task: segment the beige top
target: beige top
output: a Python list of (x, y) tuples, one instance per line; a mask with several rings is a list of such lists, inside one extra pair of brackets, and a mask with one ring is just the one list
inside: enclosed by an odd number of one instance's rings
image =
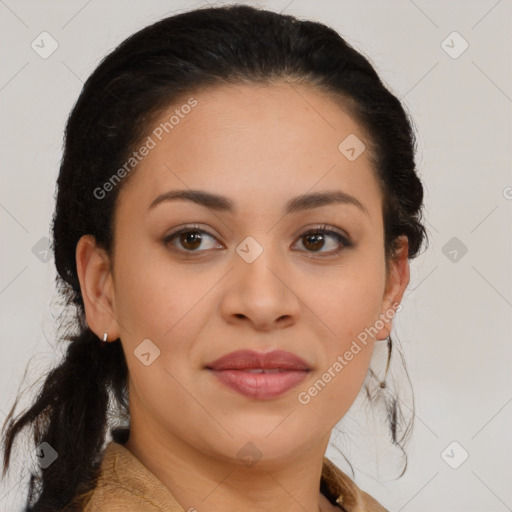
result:
[[(111, 440), (106, 446), (96, 487), (87, 494), (85, 503), (84, 512), (185, 512), (166, 486), (123, 445)], [(327, 491), (326, 497), (333, 502), (337, 502), (340, 510), (347, 512), (390, 512), (368, 494), (358, 488), (353, 481), (330, 461), (324, 457), (324, 463), (321, 476), (322, 484)]]

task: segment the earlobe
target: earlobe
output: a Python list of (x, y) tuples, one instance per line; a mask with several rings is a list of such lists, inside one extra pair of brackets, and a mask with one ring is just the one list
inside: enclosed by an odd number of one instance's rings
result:
[(383, 328), (377, 334), (376, 339), (383, 340), (389, 337), (392, 325), (392, 321), (401, 302), (404, 293), (410, 280), (410, 271), (408, 255), (408, 240), (406, 236), (400, 236), (398, 240), (398, 247), (393, 259), (389, 264), (389, 268), (385, 290), (382, 303), (381, 319), (383, 320), (384, 324)]
[(93, 235), (85, 235), (80, 238), (76, 248), (76, 261), (79, 280), (84, 303), (87, 323), (90, 328), (102, 340), (106, 329), (108, 331), (108, 339), (113, 340), (119, 337), (118, 327), (116, 319), (114, 293), (110, 261), (105, 250), (97, 246)]

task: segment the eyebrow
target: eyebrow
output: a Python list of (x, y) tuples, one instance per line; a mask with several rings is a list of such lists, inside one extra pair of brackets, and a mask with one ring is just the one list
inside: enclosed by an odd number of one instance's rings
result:
[[(357, 198), (342, 191), (330, 191), (328, 192), (321, 192), (302, 195), (289, 200), (286, 204), (284, 210), (285, 214), (294, 213), (333, 204), (342, 204), (353, 205), (368, 215), (368, 210)], [(164, 193), (156, 197), (149, 206), (148, 211), (160, 204), (165, 202), (179, 200), (187, 200), (214, 210), (221, 212), (234, 213), (236, 210), (235, 204), (227, 197), (200, 190), (175, 190)]]

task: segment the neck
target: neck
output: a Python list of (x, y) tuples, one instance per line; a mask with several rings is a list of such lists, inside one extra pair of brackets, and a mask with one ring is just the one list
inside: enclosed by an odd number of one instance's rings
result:
[(154, 435), (140, 439), (139, 432), (132, 419), (132, 429), (129, 439), (125, 445), (169, 490), (185, 510), (192, 512), (206, 508), (209, 512), (225, 512), (227, 502), (231, 512), (254, 512), (262, 510), (269, 512), (287, 510), (287, 512), (326, 512), (333, 507), (319, 491), (324, 454), (329, 440), (328, 436), (309, 450), (286, 460), (267, 460), (263, 457), (251, 465), (246, 465), (226, 459), (221, 460), (196, 449), (182, 440), (169, 435), (169, 432), (153, 432)]

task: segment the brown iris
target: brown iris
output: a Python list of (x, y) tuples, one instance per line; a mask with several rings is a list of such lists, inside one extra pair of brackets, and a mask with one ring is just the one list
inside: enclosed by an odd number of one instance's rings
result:
[[(318, 233), (314, 233), (316, 234), (310, 234), (305, 236), (304, 238), (307, 242), (304, 243), (304, 246), (309, 249), (318, 250), (316, 249), (321, 249), (325, 241), (324, 238), (324, 234)], [(311, 244), (308, 243), (311, 242)]]
[(191, 250), (197, 249), (200, 245), (202, 240), (201, 233), (198, 231), (189, 231), (180, 234), (180, 241), (183, 246), (184, 247)]

